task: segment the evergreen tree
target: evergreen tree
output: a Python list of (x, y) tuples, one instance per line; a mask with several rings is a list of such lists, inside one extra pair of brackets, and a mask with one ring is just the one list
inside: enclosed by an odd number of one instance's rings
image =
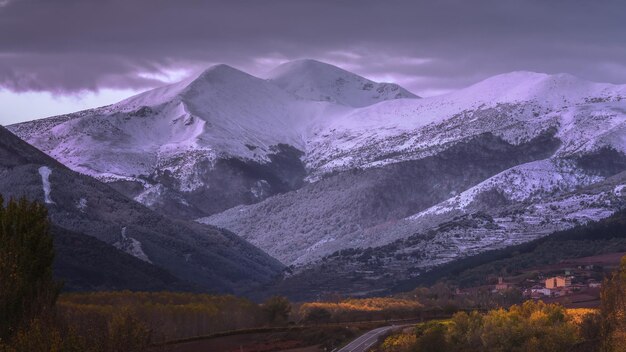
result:
[(10, 199), (5, 207), (4, 201), (0, 195), (0, 341), (5, 341), (9, 339), (21, 328), (25, 327), (33, 320), (51, 311), (54, 305), (59, 292), (59, 285), (53, 281), (52, 266), (54, 255), (52, 237), (49, 233), (49, 225), (46, 208), (41, 204), (23, 199), (18, 201)]

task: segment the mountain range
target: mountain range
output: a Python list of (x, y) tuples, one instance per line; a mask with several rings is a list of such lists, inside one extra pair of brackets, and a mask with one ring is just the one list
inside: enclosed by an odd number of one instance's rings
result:
[[(144, 262), (154, 263), (187, 282), (202, 284), (208, 277), (231, 289), (247, 282), (266, 285), (278, 282), (288, 293), (306, 286), (310, 295), (332, 292), (367, 295), (424, 272), (434, 266), (477, 253), (526, 242), (553, 232), (607, 217), (624, 207), (626, 158), (626, 85), (592, 83), (567, 74), (515, 72), (495, 76), (463, 89), (441, 96), (421, 98), (395, 84), (374, 82), (334, 66), (314, 60), (297, 60), (280, 66), (259, 78), (225, 65), (216, 65), (188, 80), (149, 91), (109, 106), (7, 126), (9, 130), (57, 161), (29, 161), (31, 196), (48, 202), (54, 220), (64, 228), (95, 237)], [(227, 278), (206, 276), (215, 252), (232, 265), (233, 275)], [(67, 174), (91, 188), (68, 186), (61, 196), (58, 176)], [(94, 222), (85, 221), (82, 211), (93, 211)], [(0, 191), (22, 188), (10, 184)], [(244, 248), (246, 262), (237, 261)], [(218, 250), (211, 247), (216, 241), (224, 246)], [(46, 193), (46, 178), (52, 186)], [(198, 258), (192, 266), (187, 259)]]

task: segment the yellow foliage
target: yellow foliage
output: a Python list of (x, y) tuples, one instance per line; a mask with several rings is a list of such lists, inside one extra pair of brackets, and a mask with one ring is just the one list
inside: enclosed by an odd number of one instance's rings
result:
[(339, 302), (312, 302), (303, 304), (301, 309), (306, 310), (315, 307), (325, 309), (332, 312), (345, 311), (379, 312), (387, 310), (413, 310), (422, 308), (421, 304), (415, 301), (393, 298), (367, 298), (363, 299), (349, 299)]
[(572, 320), (575, 324), (580, 324), (585, 316), (589, 314), (594, 314), (599, 313), (598, 309), (584, 308), (570, 308), (566, 309), (567, 314)]
[(469, 313), (457, 313), (452, 319), (447, 331), (448, 351), (482, 350), (493, 351), (566, 351), (579, 341), (578, 328), (571, 317), (563, 307), (541, 302), (527, 301), (520, 305), (514, 305), (507, 310), (503, 309), (492, 310), (483, 315), (475, 312)]
[(392, 335), (386, 338), (380, 347), (381, 352), (401, 352), (406, 351), (416, 344), (417, 338), (415, 334), (405, 333), (401, 333), (403, 334)]

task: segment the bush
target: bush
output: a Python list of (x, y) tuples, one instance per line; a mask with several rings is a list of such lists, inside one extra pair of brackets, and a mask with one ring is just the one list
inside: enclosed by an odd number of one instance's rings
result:
[(304, 320), (309, 323), (317, 324), (330, 322), (331, 317), (331, 313), (327, 310), (323, 308), (319, 307), (314, 307), (309, 309), (304, 316)]
[(417, 342), (417, 337), (413, 334), (408, 334), (403, 333), (399, 334), (392, 335), (386, 338), (381, 345), (380, 348), (383, 352), (402, 352), (414, 349)]

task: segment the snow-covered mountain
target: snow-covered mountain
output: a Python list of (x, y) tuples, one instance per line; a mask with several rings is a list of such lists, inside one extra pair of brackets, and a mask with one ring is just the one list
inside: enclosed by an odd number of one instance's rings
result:
[[(153, 208), (163, 212), (189, 218), (215, 213), (239, 204), (254, 203), (269, 196), (298, 188), (307, 174), (300, 157), (306, 150), (311, 134), (329, 121), (354, 109), (348, 103), (370, 104), (396, 97), (416, 97), (395, 85), (375, 83), (327, 64), (313, 61), (302, 61), (279, 68), (273, 79), (267, 80), (255, 77), (225, 65), (213, 66), (196, 77), (146, 92), (106, 107), (10, 126), (12, 131), (71, 168), (115, 185), (120, 191)], [(311, 82), (310, 88), (316, 91), (331, 90), (333, 82), (339, 84), (330, 102), (304, 99), (281, 87), (280, 82), (289, 77), (309, 77), (308, 72), (314, 72), (324, 80)]]
[[(104, 180), (121, 192), (164, 214), (190, 218), (231, 230), (284, 263), (298, 267), (303, 273), (318, 265), (321, 258), (344, 251), (372, 248), (370, 253), (389, 253), (389, 248), (415, 242), (423, 253), (419, 269), (457, 257), (526, 240), (580, 223), (605, 217), (623, 206), (619, 174), (626, 169), (626, 86), (587, 82), (571, 75), (518, 72), (499, 75), (446, 95), (420, 99), (397, 85), (377, 83), (330, 65), (311, 60), (299, 60), (281, 65), (261, 79), (224, 65), (214, 66), (196, 77), (135, 96), (111, 106), (9, 126), (12, 131), (71, 168)], [(461, 232), (445, 230), (464, 219), (474, 224)], [(385, 265), (401, 267), (407, 263), (389, 259)]]
[(416, 229), (398, 228), (394, 223), (415, 222), (424, 230), (461, 214), (470, 203), (485, 204), (489, 197), (482, 194), (496, 194), (508, 203), (539, 202), (551, 196), (596, 183), (626, 168), (626, 87), (586, 82), (569, 75), (550, 75), (527, 72), (516, 72), (490, 78), (473, 86), (444, 96), (414, 100), (385, 101), (335, 118), (310, 140), (305, 159), (311, 182), (297, 192), (274, 197), (254, 205), (242, 206), (212, 216), (202, 221), (231, 229), (287, 264), (304, 264), (344, 248), (381, 246), (407, 236)]

